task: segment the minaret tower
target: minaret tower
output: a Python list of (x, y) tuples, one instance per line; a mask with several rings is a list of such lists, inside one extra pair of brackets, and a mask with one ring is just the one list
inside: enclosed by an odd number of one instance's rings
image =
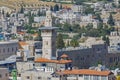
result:
[(52, 27), (52, 13), (49, 9), (47, 12), (46, 10), (46, 18), (45, 23), (45, 27)]
[(118, 5), (119, 7), (119, 0), (114, 0), (114, 1), (117, 7)]
[(52, 59), (56, 59), (56, 31), (57, 27), (52, 27), (52, 13), (49, 9), (47, 12), (46, 10), (46, 18), (45, 23), (45, 27), (40, 28), (41, 32), (42, 40), (42, 58)]

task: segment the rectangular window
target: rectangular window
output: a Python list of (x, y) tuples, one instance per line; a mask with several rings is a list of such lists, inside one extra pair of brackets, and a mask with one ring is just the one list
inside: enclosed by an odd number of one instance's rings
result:
[(89, 78), (91, 79), (88, 80), (93, 80), (91, 74)]
[(44, 63), (42, 64), (40, 65), (42, 66), (46, 66), (46, 64)]
[(18, 50), (17, 46), (16, 48), (16, 52)]
[(101, 80), (107, 80), (107, 77), (105, 76), (101, 76)]
[(38, 79), (41, 79), (41, 77), (38, 77)]
[(14, 50), (14, 48), (12, 48), (12, 53)]
[(2, 75), (0, 73), (0, 78), (2, 78)]
[(28, 76), (25, 78), (30, 79), (30, 77)]
[(84, 78), (84, 80), (89, 80), (89, 76), (87, 75), (85, 75)]
[(93, 80), (100, 80), (100, 77), (98, 76), (93, 76)]
[(9, 53), (9, 49), (8, 47), (8, 51)]
[(3, 52), (5, 52), (5, 49), (3, 49)]
[(7, 77), (8, 75), (6, 72), (5, 76)]
[(113, 58), (111, 56), (109, 59), (110, 64), (112, 61), (113, 63)]
[(51, 80), (50, 76), (49, 78), (48, 76), (47, 80)]

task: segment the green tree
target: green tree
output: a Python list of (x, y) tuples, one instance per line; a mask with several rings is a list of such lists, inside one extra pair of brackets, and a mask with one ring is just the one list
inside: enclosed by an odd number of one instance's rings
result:
[(79, 42), (75, 39), (73, 39), (70, 41), (70, 45), (74, 47), (78, 47), (79, 46)]
[(103, 29), (103, 23), (101, 21), (98, 25), (97, 29), (99, 30)]
[(112, 15), (111, 13), (108, 19), (108, 22), (107, 22), (110, 26), (114, 26), (115, 25), (114, 20)]
[(56, 42), (57, 40), (56, 44), (58, 49), (61, 49), (65, 47), (65, 44), (64, 43), (62, 34), (58, 34), (57, 38)]
[(109, 39), (109, 37), (106, 37), (106, 43), (109, 47), (110, 42)]
[(112, 3), (112, 6), (115, 8), (117, 8), (117, 5), (114, 3)]
[(109, 46), (110, 41), (109, 43), (109, 37), (104, 36), (103, 35), (102, 40), (104, 40), (107, 45)]
[(102, 20), (100, 14), (97, 14), (96, 16), (99, 21), (102, 22), (104, 21)]
[(4, 13), (4, 8), (2, 11), (3, 16), (5, 12)]
[(60, 9), (62, 9), (63, 8), (61, 3), (60, 5)]
[(50, 10), (53, 11), (53, 6), (50, 6)]
[(6, 16), (6, 17), (10, 17), (10, 15), (7, 11)]
[(66, 47), (69, 47), (70, 46), (70, 42), (68, 41), (67, 40)]
[(21, 6), (20, 11), (20, 13), (24, 13), (24, 9), (23, 6)]
[(37, 14), (38, 16), (42, 16), (41, 15), (40, 9)]
[(29, 16), (29, 24), (31, 25), (34, 21), (34, 16), (32, 15), (33, 16)]
[(70, 24), (66, 23), (64, 24), (62, 30), (63, 28), (63, 31), (67, 32), (71, 32), (72, 31), (71, 27), (72, 27)]
[(91, 24), (89, 23), (86, 27), (87, 30), (89, 30), (93, 29), (93, 24)]
[(82, 3), (86, 0), (75, 0), (75, 4), (78, 5), (84, 4)]
[(94, 8), (92, 8), (89, 6), (88, 5), (85, 9), (84, 13), (87, 14), (94, 14)]
[(35, 39), (35, 41), (42, 41), (41, 33), (40, 29), (38, 32), (37, 30), (38, 35)]
[(81, 28), (79, 24), (75, 24), (71, 26), (72, 31), (75, 32), (79, 32)]
[(95, 37), (100, 37), (100, 35), (98, 29), (93, 29), (89, 30), (87, 33), (86, 31), (86, 36)]

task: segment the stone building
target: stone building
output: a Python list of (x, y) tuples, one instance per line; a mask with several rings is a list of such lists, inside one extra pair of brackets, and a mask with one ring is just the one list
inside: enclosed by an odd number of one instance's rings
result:
[[(20, 79), (25, 80), (51, 80), (52, 76), (53, 75), (49, 75), (53, 73), (50, 72), (46, 73), (47, 72), (42, 72), (38, 70), (34, 69), (30, 69), (32, 70), (28, 70), (20, 76), (23, 77)], [(57, 79), (53, 79), (55, 80), (59, 80), (59, 78)], [(46, 77), (46, 75), (47, 75), (47, 76)]]
[[(71, 62), (72, 62), (67, 55), (64, 54), (64, 56), (63, 54), (59, 60), (56, 59), (56, 43), (55, 45), (56, 37), (56, 33), (55, 31), (56, 27), (52, 27), (51, 22), (51, 17), (49, 19), (49, 15), (50, 17), (51, 15), (51, 11), (48, 11), (47, 14), (48, 17), (46, 17), (46, 24), (45, 22), (46, 26), (42, 28), (41, 27), (42, 33), (43, 44), (42, 49), (42, 56), (36, 59), (35, 60), (33, 65), (32, 65), (28, 63), (28, 65), (30, 65), (27, 71), (25, 70), (21, 71), (19, 70), (21, 73), (22, 80), (30, 79), (33, 80), (41, 79), (44, 80), (51, 80), (52, 76), (52, 74), (56, 71), (64, 70), (70, 68), (71, 66)], [(21, 68), (17, 68), (19, 69), (22, 68), (21, 69), (25, 67), (21, 66), (19, 67)], [(30, 69), (30, 67), (35, 67), (32, 69)], [(55, 78), (52, 80), (56, 80)], [(38, 75), (33, 75), (36, 74)]]
[(9, 72), (7, 68), (0, 68), (0, 80), (9, 80)]
[(107, 56), (106, 61), (106, 65), (110, 67), (112, 69), (114, 69), (120, 67), (119, 63), (120, 65), (120, 53), (110, 53), (108, 54), (107, 54), (106, 58)]
[(16, 41), (1, 41), (0, 44), (0, 60), (4, 60), (6, 58), (10, 57), (11, 55), (15, 55), (18, 49), (18, 42)]
[(113, 73), (109, 71), (102, 71), (94, 70), (86, 69), (82, 69), (78, 70), (76, 69), (74, 70), (67, 70), (59, 72), (57, 72), (57, 73), (60, 77), (61, 75), (60, 80), (116, 80), (116, 79)]
[(60, 50), (57, 50), (58, 56), (58, 57), (65, 53), (66, 54), (68, 55), (73, 62), (72, 63), (73, 66), (80, 68), (89, 68), (90, 66), (94, 66), (100, 63), (101, 64), (106, 64), (106, 56), (108, 52), (107, 50), (107, 46), (104, 44), (94, 44), (96, 45), (92, 45), (91, 48), (85, 47), (80, 46), (82, 47), (70, 48), (68, 48)]
[(46, 14), (45, 27), (40, 28), (42, 32), (41, 34), (43, 43), (42, 50), (42, 57), (44, 58), (51, 59), (56, 57), (56, 31), (57, 27), (52, 27), (52, 12), (51, 11), (47, 11)]
[(84, 11), (84, 6), (80, 5), (73, 5), (71, 8), (74, 13), (83, 13)]
[(115, 32), (111, 32), (110, 37), (109, 35), (110, 44), (108, 48), (108, 52), (110, 53), (114, 53), (118, 52), (116, 53), (120, 52), (120, 38), (119, 34), (120, 34), (118, 31), (113, 31)]
[[(27, 64), (26, 67), (28, 68), (23, 69), (23, 71), (20, 71), (21, 75), (21, 79), (24, 80), (28, 79), (35, 80), (40, 80), (38, 79), (45, 80), (49, 80), (47, 79), (54, 80), (59, 80), (59, 77), (53, 77), (53, 75), (52, 75), (54, 72), (69, 69), (71, 68), (71, 62), (72, 62), (66, 54), (64, 54), (62, 55), (60, 60), (53, 60), (45, 58), (39, 58), (34, 61), (35, 63), (33, 65), (27, 62)], [(17, 69), (21, 68), (21, 69), (24, 67), (22, 66)], [(27, 67), (27, 65), (28, 65), (30, 66)], [(18, 65), (20, 65), (19, 62)], [(24, 66), (25, 68), (25, 65)]]
[[(96, 79), (103, 80), (115, 80), (114, 74), (109, 71), (103, 71), (100, 69), (96, 70), (82, 69), (77, 70), (76, 68), (72, 66), (72, 60), (74, 66), (79, 66), (79, 68), (82, 68), (83, 66), (87, 68), (88, 67), (92, 65), (90, 64), (96, 65), (93, 63), (99, 64), (97, 63), (101, 63), (105, 64), (106, 58), (105, 59), (107, 52), (107, 48), (105, 44), (94, 45), (93, 44), (91, 48), (81, 48), (65, 50), (59, 50), (57, 55), (61, 57), (57, 58), (56, 55), (56, 47), (53, 41), (56, 40), (56, 35), (54, 35), (54, 31), (56, 28), (48, 26), (41, 28), (42, 32), (43, 43), (42, 50), (42, 56), (34, 60), (34, 63), (33, 63), (29, 66), (28, 70), (24, 70), (20, 73), (21, 75), (21, 79), (24, 80), (30, 79), (31, 80), (91, 80), (89, 79), (96, 80)], [(50, 23), (48, 21), (47, 25)], [(67, 55), (65, 54), (63, 53), (67, 53)], [(54, 51), (55, 49), (55, 52), (51, 52)], [(47, 20), (49, 21), (51, 20)]]
[(27, 61), (27, 58), (35, 56), (34, 57), (34, 58), (41, 57), (42, 51), (41, 52), (42, 48), (41, 50), (42, 46), (42, 42), (40, 41), (25, 41), (27, 42), (23, 41), (20, 41), (19, 44), (19, 50), (17, 51), (17, 55), (23, 57), (23, 60), (26, 61)]

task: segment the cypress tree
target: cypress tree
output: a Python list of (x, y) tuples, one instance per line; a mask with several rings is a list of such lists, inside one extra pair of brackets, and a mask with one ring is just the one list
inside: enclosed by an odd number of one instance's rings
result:
[(53, 11), (53, 6), (50, 6), (50, 10)]
[(54, 11), (57, 12), (55, 11), (59, 11), (59, 7), (57, 3), (54, 7)]
[(108, 19), (108, 22), (107, 22), (110, 26), (114, 26), (115, 25), (112, 14), (111, 13)]
[(101, 22), (103, 22), (103, 20), (102, 20), (100, 15), (98, 13), (97, 15), (97, 19)]
[(62, 3), (60, 6), (60, 9), (62, 9)]
[(63, 38), (62, 34), (58, 34), (57, 39), (57, 48), (60, 49), (64, 48), (65, 46), (63, 39)]
[(24, 13), (24, 9), (23, 6), (21, 6), (20, 13)]

